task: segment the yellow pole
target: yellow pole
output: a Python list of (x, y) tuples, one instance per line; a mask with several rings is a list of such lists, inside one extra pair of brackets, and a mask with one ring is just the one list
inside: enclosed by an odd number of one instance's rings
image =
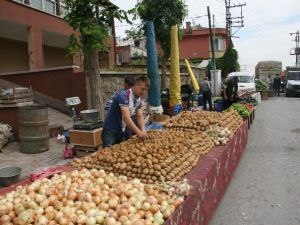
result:
[(193, 72), (187, 59), (185, 59), (185, 62), (187, 67), (188, 73), (190, 76), (194, 90), (198, 93), (199, 89), (200, 89), (197, 81)]
[(179, 60), (179, 54), (178, 35), (178, 30), (177, 25), (171, 27), (171, 62), (170, 81), (170, 105), (171, 107), (182, 104), (181, 103), (181, 95), (180, 91), (181, 87), (180, 75)]

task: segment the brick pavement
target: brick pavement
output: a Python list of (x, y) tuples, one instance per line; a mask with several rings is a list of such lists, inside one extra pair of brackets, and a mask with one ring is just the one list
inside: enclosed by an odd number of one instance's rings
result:
[[(20, 152), (20, 146), (18, 142), (14, 142), (10, 143), (3, 149), (3, 153), (0, 153), (0, 167), (9, 166), (18, 166), (22, 168), (22, 172), (19, 181), (27, 177), (34, 171), (40, 168), (58, 165), (66, 164), (69, 160), (64, 160), (63, 156), (64, 144), (58, 143), (54, 137), (49, 140), (49, 150), (45, 152), (41, 153), (33, 154), (25, 154)], [(63, 125), (65, 129), (72, 128), (72, 122), (69, 116), (49, 108), (48, 111), (48, 115), (49, 125), (55, 125), (53, 124)]]

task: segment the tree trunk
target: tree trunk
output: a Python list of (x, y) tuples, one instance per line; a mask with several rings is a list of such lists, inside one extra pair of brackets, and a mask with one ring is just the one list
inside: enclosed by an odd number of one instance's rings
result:
[(102, 118), (102, 108), (103, 108), (100, 84), (100, 78), (101, 80), (100, 74), (99, 61), (98, 50), (91, 50), (89, 51), (85, 51), (84, 54), (84, 67), (85, 73), (88, 78), (90, 91), (91, 95), (91, 99), (90, 100), (92, 108), (97, 109), (100, 111), (100, 118)]
[(167, 65), (167, 60), (163, 55), (161, 62), (161, 91), (165, 90), (166, 88), (166, 81)]

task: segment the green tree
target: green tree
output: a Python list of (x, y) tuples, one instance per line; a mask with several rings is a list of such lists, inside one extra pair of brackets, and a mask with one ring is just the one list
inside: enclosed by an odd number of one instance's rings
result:
[(125, 30), (125, 34), (127, 35), (127, 39), (128, 39), (132, 38), (133, 40), (143, 38), (144, 36), (144, 31), (138, 27), (133, 27), (128, 30)]
[(103, 95), (101, 92), (100, 83), (97, 78), (100, 76), (99, 60), (99, 51), (103, 52), (108, 50), (107, 42), (109, 35), (109, 31), (113, 26), (113, 21), (115, 17), (119, 20), (125, 19), (129, 22), (125, 11), (119, 9), (108, 0), (65, 0), (66, 15), (64, 19), (77, 31), (71, 36), (68, 48), (70, 54), (75, 54), (82, 51), (84, 55), (84, 70), (87, 77), (91, 95), (91, 106), (94, 108), (100, 109), (100, 113), (102, 107)]
[(183, 23), (184, 19), (187, 15), (187, 7), (184, 2), (184, 0), (141, 0), (131, 12), (134, 12), (141, 18), (143, 26), (148, 20), (153, 21), (155, 32), (156, 39), (159, 43), (163, 52), (160, 56), (161, 68), (162, 73), (161, 80), (161, 90), (165, 89), (166, 85), (166, 81), (167, 63), (170, 56), (171, 50), (171, 28), (174, 24), (179, 26)]
[(238, 52), (231, 46), (229, 46), (226, 50), (224, 56), (220, 58), (216, 59), (216, 65), (217, 69), (220, 69), (224, 75), (226, 77), (229, 73), (238, 71), (240, 70), (240, 66), (238, 62)]

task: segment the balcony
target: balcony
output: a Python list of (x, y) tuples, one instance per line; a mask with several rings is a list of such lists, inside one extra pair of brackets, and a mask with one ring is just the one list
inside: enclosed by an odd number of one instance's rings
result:
[(64, 0), (11, 0), (25, 5), (52, 15), (58, 16), (63, 18), (65, 14), (65, 7)]

